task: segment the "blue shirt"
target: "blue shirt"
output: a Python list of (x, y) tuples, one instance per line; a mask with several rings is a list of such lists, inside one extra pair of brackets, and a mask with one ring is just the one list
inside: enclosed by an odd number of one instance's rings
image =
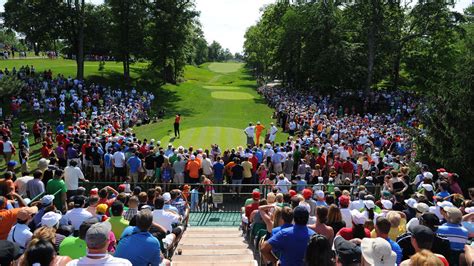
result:
[(105, 168), (111, 168), (113, 167), (112, 162), (112, 154), (108, 153), (107, 152), (104, 156), (104, 164)]
[(114, 257), (122, 258), (127, 259), (134, 265), (154, 265), (158, 266), (161, 261), (160, 253), (161, 255), (160, 242), (148, 232), (139, 232), (136, 227), (132, 226), (128, 226), (124, 231), (114, 254)]
[(224, 165), (218, 162), (213, 165), (214, 175), (215, 180), (221, 180), (223, 179), (223, 175)]
[(272, 236), (276, 234), (282, 230), (293, 226), (293, 224), (286, 224), (286, 223), (282, 225), (274, 228), (272, 230)]
[(437, 233), (442, 235), (444, 236), (449, 240), (450, 244), (451, 250), (456, 251), (463, 251), (464, 247), (468, 240), (468, 230), (462, 226), (458, 224), (456, 224), (446, 223), (438, 227)]
[(281, 254), (280, 261), (282, 266), (303, 266), (304, 262), (303, 261), (309, 240), (311, 236), (316, 233), (305, 225), (295, 225), (292, 227), (283, 229), (279, 232), (271, 237), (268, 241), (274, 251)]
[(389, 238), (385, 240), (387, 240), (390, 243), (392, 251), (394, 251), (396, 253), (397, 257), (396, 261), (398, 266), (402, 261), (403, 257), (403, 255), (402, 250), (400, 246), (394, 241)]
[(438, 193), (435, 195), (443, 198), (450, 196), (450, 193), (446, 191), (442, 191)]
[(137, 156), (133, 156), (128, 159), (127, 163), (130, 168), (130, 173), (137, 173), (139, 168), (141, 165), (141, 161)]

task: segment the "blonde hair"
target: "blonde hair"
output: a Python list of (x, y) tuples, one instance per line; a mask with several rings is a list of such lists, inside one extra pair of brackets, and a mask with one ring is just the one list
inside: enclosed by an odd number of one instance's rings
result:
[(327, 222), (328, 224), (332, 224), (336, 222), (341, 222), (342, 220), (342, 215), (340, 210), (339, 207), (334, 204), (331, 204), (328, 211), (328, 215)]
[(281, 225), (282, 215), (282, 208), (278, 207), (275, 207), (273, 215), (273, 228), (279, 227)]
[(283, 202), (284, 198), (283, 194), (281, 193), (277, 193), (276, 198), (276, 202), (280, 203)]
[(444, 265), (440, 258), (430, 251), (425, 249), (424, 249), (419, 252), (415, 253), (410, 259), (410, 265), (423, 266), (442, 266)]
[(350, 192), (347, 190), (343, 190), (342, 193), (342, 195), (349, 196), (351, 196)]
[(404, 175), (408, 175), (410, 169), (408, 169), (410, 168), (405, 166), (400, 168), (400, 172)]
[(270, 204), (274, 203), (276, 199), (276, 195), (272, 192), (271, 192), (267, 194), (267, 200), (268, 204)]
[(398, 227), (400, 224), (401, 220), (401, 216), (398, 212), (394, 211), (389, 211), (386, 216), (386, 217), (389, 221), (391, 225), (391, 227)]
[(46, 240), (52, 243), (54, 247), (56, 240), (56, 229), (54, 228), (44, 226), (40, 226), (42, 227), (37, 228), (34, 232), (32, 239), (41, 239)]

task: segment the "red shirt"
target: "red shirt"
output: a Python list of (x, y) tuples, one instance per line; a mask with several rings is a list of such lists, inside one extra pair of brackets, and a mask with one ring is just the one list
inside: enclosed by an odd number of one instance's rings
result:
[[(340, 231), (336, 234), (341, 236), (346, 240), (350, 240), (354, 238), (353, 233), (353, 229), (355, 228), (346, 228), (348, 227), (340, 229)], [(365, 236), (365, 237), (370, 238), (370, 231), (366, 228), (364, 228)]]
[(180, 122), (180, 116), (176, 116), (175, 118), (175, 122), (173, 122), (179, 124)]
[(254, 156), (248, 160), (250, 161), (248, 162), (251, 162), (253, 167), (253, 172), (255, 172), (257, 168), (258, 164), (258, 158), (255, 156)]
[(326, 163), (325, 159), (323, 157), (319, 156), (318, 156), (316, 160), (316, 164), (319, 164), (322, 170), (322, 167), (323, 169)]
[(345, 161), (342, 165), (343, 172), (346, 173), (353, 173), (354, 169), (354, 168), (351, 162), (347, 161)]
[(254, 202), (254, 203), (246, 205), (245, 208), (245, 214), (247, 218), (250, 218), (250, 216), (253, 211), (258, 209), (259, 205), (259, 203), (258, 202)]

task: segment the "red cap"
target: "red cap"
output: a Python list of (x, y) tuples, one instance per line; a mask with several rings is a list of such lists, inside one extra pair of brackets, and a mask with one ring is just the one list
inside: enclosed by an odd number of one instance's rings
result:
[(443, 168), (440, 168), (436, 170), (438, 173), (444, 172), (448, 172)]
[(98, 193), (98, 189), (96, 188), (94, 188), (90, 190), (90, 195), (97, 195)]
[(313, 194), (312, 190), (310, 189), (304, 189), (302, 192), (303, 197), (306, 199), (306, 200), (311, 198)]
[(297, 193), (297, 192), (293, 190), (289, 190), (289, 195), (292, 197), (298, 194)]
[(255, 200), (259, 200), (260, 198), (260, 192), (256, 191), (253, 191), (252, 194), (252, 198)]
[(343, 195), (339, 197), (339, 201), (340, 205), (348, 206), (350, 202), (350, 198), (348, 196), (344, 195)]
[(120, 184), (118, 187), (118, 191), (121, 192), (125, 191), (126, 186), (124, 185), (126, 184)]

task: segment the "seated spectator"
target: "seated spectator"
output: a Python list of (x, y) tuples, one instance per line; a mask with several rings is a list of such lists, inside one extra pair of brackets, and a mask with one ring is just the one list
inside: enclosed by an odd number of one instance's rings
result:
[(160, 242), (151, 234), (149, 232), (153, 222), (153, 215), (150, 210), (141, 210), (136, 216), (135, 220), (136, 226), (132, 229), (134, 233), (127, 235), (123, 235), (120, 241), (114, 256), (121, 258), (127, 259), (134, 265), (170, 265), (169, 261), (161, 259), (161, 251)]
[[(435, 234), (431, 229), (423, 225), (416, 225), (411, 230), (412, 233), (411, 238), (411, 243), (415, 251), (415, 255), (423, 251), (423, 250), (427, 250), (431, 253), (433, 242), (434, 242)], [(442, 263), (442, 265), (448, 266), (449, 264), (446, 258), (442, 255), (438, 254), (434, 254)], [(416, 257), (412, 262), (413, 257), (412, 255), (411, 259), (403, 261), (402, 265), (419, 265), (417, 264), (412, 264), (416, 261)], [(434, 264), (428, 264), (431, 265), (436, 265)]]
[(449, 241), (452, 253), (450, 258), (457, 258), (459, 254), (464, 251), (464, 246), (467, 242), (468, 238), (468, 230), (461, 225), (462, 216), (462, 212), (458, 208), (454, 207), (446, 207), (442, 209), (446, 212), (446, 218), (447, 222), (438, 227), (437, 233), (441, 235), (445, 235)]
[[(345, 227), (351, 228), (353, 223), (352, 220), (352, 216), (351, 211), (349, 207), (351, 203), (350, 200), (349, 196), (343, 195), (339, 197), (339, 199), (340, 209), (343, 221), (345, 222)], [(335, 232), (336, 234), (338, 233), (336, 232)]]
[(85, 208), (84, 210), (85, 201), (85, 197), (83, 196), (75, 196), (74, 199), (74, 208), (66, 213), (63, 218), (70, 223), (74, 228), (76, 236), (82, 223), (89, 218), (93, 217)]
[(334, 231), (331, 226), (326, 225), (326, 224), (328, 217), (328, 208), (324, 206), (318, 206), (316, 210), (316, 214), (317, 218), (316, 220), (316, 224), (312, 225), (308, 225), (308, 228), (312, 229), (314, 231), (318, 234), (325, 236), (330, 243), (332, 243), (334, 236)]
[(125, 220), (122, 215), (124, 207), (123, 203), (119, 201), (114, 201), (116, 202), (112, 203), (111, 210), (112, 215), (107, 221), (111, 224), (114, 235), (117, 240), (120, 240), (120, 237), (124, 229), (129, 225), (129, 221)]
[(123, 214), (125, 220), (130, 221), (138, 212), (138, 203), (139, 205), (138, 197), (134, 196), (132, 196), (128, 201), (128, 210)]
[(281, 254), (280, 259), (282, 265), (303, 265), (303, 261), (305, 256), (308, 241), (315, 232), (307, 227), (306, 225), (309, 219), (309, 212), (304, 206), (299, 206), (294, 209), (293, 215), (294, 217), (294, 226), (280, 230), (277, 234), (273, 235), (269, 240), (264, 242), (261, 248), (262, 255), (267, 262), (277, 263), (278, 259), (273, 255), (272, 250)]
[(386, 218), (380, 216), (376, 218), (375, 229), (376, 237), (382, 238), (388, 241), (393, 251), (396, 253), (397, 257), (397, 264), (401, 263), (403, 257), (402, 250), (398, 244), (396, 242), (389, 238), (389, 233), (391, 230), (391, 225), (390, 221)]
[(89, 218), (81, 224), (79, 231), (78, 237), (73, 236), (69, 236), (65, 238), (62, 242), (59, 247), (59, 254), (64, 255), (71, 257), (73, 259), (77, 259), (86, 256), (87, 244), (86, 246), (85, 237), (88, 229), (94, 224), (99, 221), (95, 218)]
[(109, 238), (111, 230), (111, 225), (107, 222), (102, 222), (91, 225), (86, 234), (85, 239), (87, 246), (87, 256), (72, 261), (68, 263), (68, 266), (83, 265), (115, 265), (132, 265), (129, 260), (114, 257), (107, 253), (108, 248), (109, 244)]
[(325, 236), (317, 234), (313, 234), (310, 239), (307, 248), (304, 260), (306, 266), (329, 266), (333, 265), (332, 258), (332, 252), (330, 242)]
[(361, 250), (360, 246), (355, 243), (354, 241), (350, 241), (346, 240), (341, 236), (336, 236), (334, 240), (335, 259), (336, 265), (350, 266), (355, 265), (359, 265), (361, 261)]
[(430, 251), (425, 249), (424, 249), (415, 254), (408, 260), (402, 262), (401, 266), (418, 265), (424, 265), (437, 266), (450, 265), (448, 264), (444, 264), (444, 262), (438, 257)]
[[(56, 251), (59, 251), (59, 246), (66, 236), (63, 235), (58, 233), (57, 230), (59, 227), (59, 222), (62, 217), (62, 215), (58, 213), (51, 211), (44, 214), (41, 220), (41, 225), (40, 229), (49, 228), (51, 228), (54, 232), (56, 241), (53, 243), (55, 247)], [(36, 232), (38, 229), (35, 232), (36, 235)]]
[[(28, 225), (29, 223), (37, 212), (37, 207), (32, 207), (30, 208), (23, 208), (19, 210), (16, 216), (17, 222), (11, 229), (8, 235), (7, 240), (17, 244), (20, 248), (20, 252), (22, 253), (25, 251), (27, 244), (31, 239), (33, 234), (30, 229)], [(2, 225), (3, 227), (3, 220)]]
[(364, 227), (366, 220), (365, 216), (363, 214), (356, 210), (352, 210), (351, 212), (352, 216), (352, 226), (350, 229), (349, 227), (343, 228), (338, 232), (338, 235), (342, 236), (343, 238), (347, 240), (356, 239), (362, 239), (368, 237), (370, 237), (370, 231)]
[(164, 200), (162, 196), (158, 196), (155, 200), (154, 206), (155, 208), (153, 211), (153, 222), (154, 222), (164, 227), (167, 231), (168, 232), (172, 232), (173, 230), (173, 225), (177, 225), (180, 221), (180, 217), (178, 215), (171, 212), (168, 212), (163, 209), (164, 205)]
[(34, 178), (27, 183), (27, 193), (29, 198), (32, 199), (39, 195), (40, 195), (45, 192), (45, 186), (42, 180), (43, 173), (39, 170), (36, 170), (33, 175)]
[(362, 257), (361, 256), (362, 265), (370, 265), (385, 266), (383, 265), (391, 266), (395, 265), (397, 257), (396, 253), (392, 251), (390, 244), (384, 239), (378, 237), (376, 238), (364, 238), (361, 243)]
[(96, 215), (97, 211), (98, 210), (96, 210), (99, 203), (99, 197), (95, 196), (90, 196), (88, 200), (88, 207), (85, 209), (94, 216)]
[(0, 240), (0, 265), (11, 265), (13, 261), (17, 260), (21, 255), (20, 249), (18, 245), (9, 241), (5, 240)]
[(67, 256), (59, 256), (56, 251), (52, 242), (48, 240), (40, 238), (34, 238), (29, 243), (27, 248), (23, 256), (19, 260), (21, 265), (65, 265), (72, 260)]

